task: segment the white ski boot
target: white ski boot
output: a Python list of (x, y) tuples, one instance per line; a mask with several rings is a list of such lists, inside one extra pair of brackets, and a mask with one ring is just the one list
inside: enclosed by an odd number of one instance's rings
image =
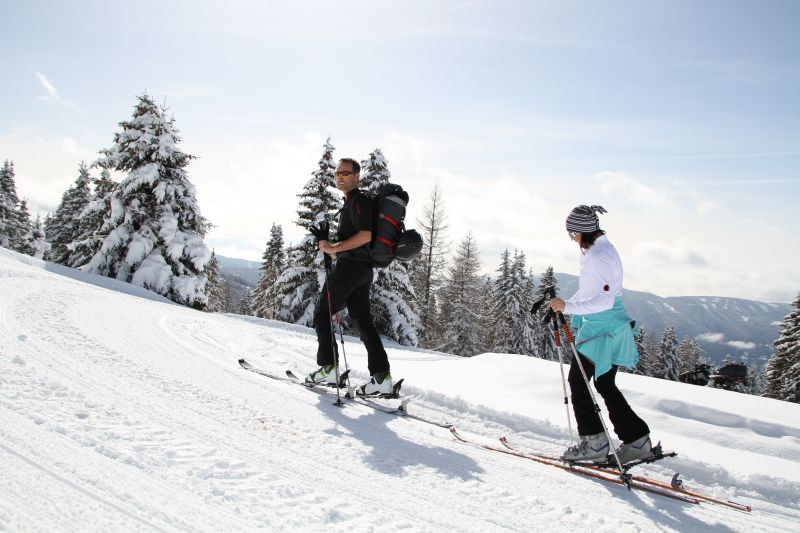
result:
[(357, 387), (356, 392), (356, 396), (374, 396), (391, 395), (394, 391), (394, 384), (391, 376), (388, 372), (373, 375), (369, 382)]
[(652, 446), (650, 438), (648, 434), (630, 443), (624, 443), (616, 450), (616, 454), (623, 466), (624, 465), (629, 462), (644, 458), (652, 454)]
[(337, 385), (335, 366), (333, 365), (326, 365), (328, 366), (323, 366), (307, 375), (306, 381), (310, 383), (321, 384), (335, 386)]
[(597, 433), (599, 434), (581, 436), (581, 441), (578, 445), (570, 446), (564, 453), (561, 458), (565, 461), (570, 462), (592, 462), (606, 459), (610, 451), (609, 443), (605, 433)]

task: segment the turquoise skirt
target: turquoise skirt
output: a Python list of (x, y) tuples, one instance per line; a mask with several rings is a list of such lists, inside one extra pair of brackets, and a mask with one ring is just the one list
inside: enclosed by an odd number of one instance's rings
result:
[(622, 298), (618, 296), (615, 300), (612, 308), (605, 311), (583, 315), (572, 315), (571, 326), (576, 331), (575, 338), (577, 350), (593, 362), (595, 366), (595, 379), (606, 373), (615, 365), (631, 368), (635, 367), (639, 359), (630, 318), (622, 302)]

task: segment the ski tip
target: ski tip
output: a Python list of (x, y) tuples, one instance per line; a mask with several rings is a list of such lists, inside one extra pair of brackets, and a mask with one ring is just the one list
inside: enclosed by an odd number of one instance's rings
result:
[(251, 366), (245, 359), (241, 358), (239, 359), (238, 360), (238, 364), (243, 367), (246, 368), (250, 366)]

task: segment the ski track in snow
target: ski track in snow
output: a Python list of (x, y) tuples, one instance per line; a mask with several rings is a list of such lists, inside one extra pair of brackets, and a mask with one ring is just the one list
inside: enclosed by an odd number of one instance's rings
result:
[[(0, 249), (0, 492), (0, 531), (211, 531), (224, 530), (439, 531), (707, 531), (796, 531), (800, 522), (797, 448), (800, 424), (798, 406), (780, 405), (781, 413), (771, 418), (729, 410), (714, 391), (698, 388), (674, 400), (674, 384), (624, 377), (633, 405), (642, 405), (653, 428), (687, 446), (678, 458), (643, 468), (641, 472), (667, 480), (676, 468), (691, 488), (755, 506), (751, 515), (715, 506), (682, 504), (455, 442), (448, 431), (352, 404), (338, 409), (332, 398), (241, 370), (237, 363), (239, 356), (280, 375), (287, 367), (302, 372), (314, 366), (315, 338), (311, 330), (275, 322), (202, 313), (141, 296), (142, 291), (104, 278), (92, 287), (92, 277), (55, 268)], [(407, 378), (403, 393), (412, 397), (411, 412), (454, 423), (476, 441), (494, 444), (501, 434), (519, 448), (558, 454), (568, 442), (557, 365), (518, 356), (489, 354), (469, 360), (387, 344), (394, 375)], [(792, 475), (754, 475), (739, 466), (743, 456), (759, 461), (759, 446), (793, 470)], [(354, 381), (367, 377), (365, 352), (356, 338), (344, 338)], [(705, 449), (694, 440), (704, 432), (708, 443), (732, 457), (725, 467), (708, 460)], [(730, 431), (745, 440), (742, 455), (731, 454)], [(702, 395), (703, 407), (693, 412), (694, 392)]]

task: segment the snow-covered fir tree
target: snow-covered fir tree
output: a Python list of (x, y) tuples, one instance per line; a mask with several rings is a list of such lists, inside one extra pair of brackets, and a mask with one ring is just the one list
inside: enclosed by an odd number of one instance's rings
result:
[[(394, 260), (388, 267), (375, 269), (373, 283), (370, 296), (370, 307), (375, 326), (379, 333), (404, 345), (416, 346), (419, 340), (420, 324), (419, 315), (416, 307), (415, 294), (409, 277), (407, 264)], [(366, 160), (362, 160), (359, 187), (371, 198), (375, 198), (378, 189), (389, 182), (391, 175), (388, 164), (380, 149), (375, 149)]]
[(70, 251), (68, 266), (75, 268), (80, 268), (89, 263), (99, 250), (103, 242), (108, 235), (112, 227), (113, 214), (112, 209), (112, 200), (117, 184), (111, 180), (109, 170), (103, 168), (100, 177), (94, 180), (94, 190), (91, 200), (82, 211), (78, 217), (78, 234), (74, 241), (68, 247)]
[(224, 303), (223, 299), (222, 288), (223, 281), (220, 271), (219, 262), (213, 249), (209, 260), (203, 269), (207, 279), (207, 290), (208, 298), (206, 307), (206, 311), (211, 312), (222, 312)]
[(649, 359), (647, 352), (646, 330), (644, 326), (637, 326), (634, 335), (634, 339), (639, 359), (637, 365), (632, 371), (633, 374), (650, 376)]
[[(276, 319), (308, 326), (313, 326), (314, 309), (325, 278), (322, 254), (318, 251), (318, 244), (313, 236), (306, 233), (302, 240), (287, 251), (286, 267), (274, 283), (275, 297), (280, 304)], [(334, 146), (330, 142), (330, 137), (325, 143), (323, 153), (315, 170), (299, 195), (300, 203), (296, 224), (307, 231), (310, 226), (321, 221), (327, 221), (331, 226), (331, 237), (335, 225), (334, 216), (343, 204), (335, 191), (335, 163), (333, 159)]]
[(254, 294), (252, 289), (246, 289), (242, 295), (239, 301), (239, 305), (238, 314), (245, 316), (253, 316), (253, 294)]
[(238, 297), (234, 280), (222, 276), (222, 312), (229, 313), (238, 313), (240, 306), (240, 302)]
[(13, 162), (6, 160), (0, 170), (0, 246), (8, 248), (13, 248), (14, 243), (18, 241), (21, 230), (17, 211), (19, 200), (16, 189), (15, 174)]
[(781, 331), (773, 346), (773, 353), (767, 364), (766, 373), (766, 385), (763, 395), (767, 397), (796, 403), (800, 403), (800, 292), (792, 305), (792, 309), (788, 315), (784, 317)]
[(47, 238), (51, 245), (51, 257), (53, 262), (65, 265), (71, 265), (70, 259), (71, 253), (70, 245), (78, 241), (80, 236), (80, 215), (89, 203), (92, 197), (90, 186), (91, 180), (88, 169), (85, 163), (81, 162), (79, 166), (79, 174), (74, 183), (62, 194), (62, 199), (53, 216), (46, 227)]
[(374, 281), (371, 289), (370, 304), (374, 324), (379, 333), (403, 345), (416, 346), (418, 342), (420, 327), (419, 316), (416, 310), (414, 292), (409, 280), (405, 264), (395, 261), (387, 267), (374, 270)]
[[(558, 356), (553, 338), (552, 327), (550, 324), (543, 324), (542, 320), (548, 311), (549, 307), (547, 305), (543, 305), (533, 319), (534, 332), (536, 351), (537, 356), (549, 360), (557, 360)], [(534, 295), (534, 301), (539, 299), (542, 295), (544, 290), (549, 287), (554, 287), (558, 296), (557, 280), (552, 266), (548, 266), (541, 276)]]
[(696, 366), (699, 362), (701, 355), (701, 349), (695, 338), (691, 336), (686, 336), (681, 342), (677, 349), (677, 353), (679, 364), (679, 374), (686, 372), (694, 371)]
[(33, 241), (33, 256), (38, 259), (42, 259), (48, 261), (50, 260), (50, 244), (46, 240), (44, 228), (43, 224), (39, 215), (36, 218), (33, 222), (31, 228), (31, 233)]
[(368, 158), (360, 162), (361, 170), (360, 175), (359, 188), (369, 196), (374, 197), (377, 191), (378, 187), (390, 181), (391, 174), (388, 168), (388, 163), (379, 147), (370, 153)]
[(505, 249), (501, 256), (500, 265), (497, 270), (498, 274), (494, 284), (494, 305), (491, 311), (492, 321), (494, 325), (494, 343), (492, 347), (493, 351), (504, 353), (511, 352), (514, 333), (512, 324), (514, 313), (518, 312), (519, 302), (513, 291), (512, 264), (509, 250)]
[(451, 264), (443, 291), (440, 320), (444, 331), (442, 342), (436, 349), (461, 356), (472, 356), (485, 351), (485, 329), (487, 322), (482, 300), (484, 283), (479, 273), (480, 268), (479, 251), (474, 238), (470, 232), (459, 245)]
[(519, 293), (519, 313), (513, 317), (512, 327), (516, 329), (517, 335), (513, 336), (512, 352), (532, 356), (539, 356), (537, 345), (541, 335), (541, 329), (535, 316), (530, 312), (534, 299), (536, 287), (532, 274), (526, 270), (526, 257), (524, 252), (516, 252), (512, 268), (514, 284), (514, 291)]
[(515, 250), (513, 260), (506, 249), (501, 258), (501, 264), (498, 270), (500, 274), (497, 279), (495, 287), (495, 306), (493, 315), (499, 330), (498, 342), (494, 349), (497, 351), (537, 356), (537, 330), (536, 317), (530, 313), (535, 291), (535, 286), (531, 275), (526, 272), (526, 258), (525, 253)]
[(442, 330), (437, 323), (437, 295), (443, 285), (447, 271), (447, 260), (449, 251), (446, 216), (441, 190), (436, 183), (423, 210), (422, 217), (416, 220), (423, 239), (423, 250), (409, 265), (409, 277), (417, 297), (420, 320), (421, 336), (421, 344), (426, 347), (437, 345), (441, 337)]
[(755, 364), (748, 367), (746, 392), (749, 394), (759, 396), (763, 395), (766, 384), (766, 373), (764, 367), (760, 368)]
[(253, 313), (258, 317), (270, 319), (275, 319), (279, 311), (279, 301), (276, 296), (275, 283), (279, 276), (284, 270), (286, 266), (286, 252), (284, 248), (284, 242), (282, 226), (273, 223), (270, 232), (270, 238), (263, 253), (259, 280), (253, 292), (252, 301)]
[(111, 216), (108, 222), (109, 231), (97, 253), (83, 269), (90, 272), (126, 281), (166, 296), (176, 302), (197, 308), (204, 308), (207, 302), (206, 279), (203, 269), (211, 255), (203, 240), (210, 224), (201, 214), (195, 195), (195, 187), (189, 180), (186, 167), (194, 157), (182, 151), (178, 146), (180, 142), (174, 119), (165, 115), (166, 110), (156, 104), (148, 94), (139, 97), (131, 120), (121, 122), (112, 147), (101, 152), (106, 156), (96, 161), (98, 166), (127, 174), (113, 193), (111, 199)]
[(663, 368), (663, 374), (657, 377), (673, 381), (678, 381), (679, 373), (678, 346), (677, 336), (674, 327), (670, 326), (665, 329), (659, 348), (659, 355), (660, 367)]
[(36, 251), (34, 244), (35, 238), (33, 234), (33, 228), (28, 209), (26, 200), (22, 199), (16, 213), (18, 230), (16, 240), (12, 243), (12, 247), (18, 252), (27, 255), (34, 256)]

